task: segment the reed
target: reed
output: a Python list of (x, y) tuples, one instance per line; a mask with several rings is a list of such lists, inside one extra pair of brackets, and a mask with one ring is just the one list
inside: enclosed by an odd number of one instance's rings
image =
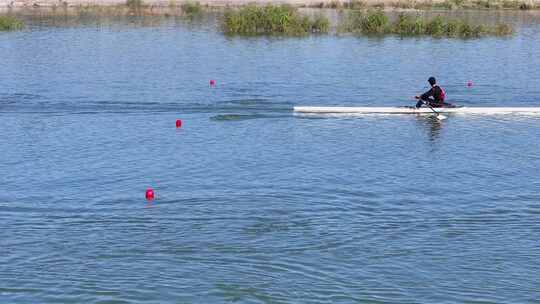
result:
[(361, 31), (366, 34), (381, 34), (388, 33), (390, 29), (389, 28), (389, 19), (381, 9), (376, 10), (368, 11), (367, 15), (363, 18), (360, 24), (361, 26)]
[(518, 1), (510, 0), (504, 0), (502, 3), (502, 7), (505, 9), (513, 9), (528, 10), (536, 8), (530, 3)]
[(411, 1), (406, 1), (400, 0), (391, 3), (390, 6), (394, 8), (405, 9), (411, 9), (415, 8), (415, 3)]
[(445, 24), (445, 20), (440, 16), (437, 16), (432, 19), (426, 23), (425, 34), (430, 36), (437, 37), (441, 37), (445, 35), (446, 31), (447, 24)]
[(227, 34), (232, 35), (244, 35), (248, 36), (259, 35), (277, 35), (298, 36), (307, 35), (313, 33), (326, 33), (329, 31), (330, 23), (328, 19), (322, 15), (317, 15), (313, 18), (300, 14), (297, 9), (289, 5), (274, 5), (258, 6), (254, 4), (250, 4), (238, 9), (227, 9), (224, 15), (222, 26), (222, 30)]
[(361, 34), (362, 32), (361, 28), (362, 21), (363, 23), (364, 16), (363, 12), (359, 10), (353, 10), (346, 12), (345, 16), (341, 18), (340, 23), (337, 28), (339, 33), (346, 33)]
[(398, 17), (392, 27), (391, 31), (395, 34), (402, 36), (415, 36), (422, 35), (426, 34), (426, 23), (423, 18), (416, 17), (406, 14), (401, 13)]
[(321, 14), (316, 14), (311, 22), (311, 32), (314, 33), (328, 33), (330, 29), (330, 20)]
[(352, 9), (361, 9), (366, 7), (367, 6), (366, 2), (359, 0), (351, 0), (347, 2), (344, 2), (343, 4), (343, 8)]
[(24, 23), (20, 20), (14, 17), (10, 16), (0, 16), (0, 31), (8, 31), (19, 30), (23, 28), (24, 27)]
[(391, 29), (388, 16), (380, 9), (374, 10), (371, 9), (366, 12), (355, 10), (349, 11), (345, 16), (340, 26), (338, 26), (341, 32), (347, 32), (359, 35), (379, 35), (391, 33)]
[(140, 8), (144, 6), (143, 0), (126, 0), (126, 6), (132, 9), (136, 9)]
[[(407, 9), (428, 10), (432, 9), (453, 10), (473, 9), (506, 10), (525, 10), (540, 9), (540, 5), (536, 5), (527, 0), (446, 0), (442, 1), (434, 0), (394, 0), (396, 1), (382, 2), (372, 2), (368, 5), (364, 4), (361, 8), (369, 7), (374, 8), (383, 8), (384, 4), (388, 7), (403, 9)], [(343, 8), (352, 8), (350, 4), (351, 2), (343, 2)]]
[(402, 37), (413, 36), (450, 37), (454, 37), (466, 39), (492, 35), (493, 36), (500, 36), (511, 35), (513, 31), (512, 27), (507, 24), (500, 24), (496, 26), (479, 25), (471, 24), (466, 19), (446, 19), (441, 16), (437, 16), (431, 19), (418, 15), (414, 15), (403, 13), (399, 14), (394, 22), (389, 22), (390, 18), (384, 14), (382, 10), (368, 10), (367, 12), (357, 11), (352, 11), (347, 14), (343, 23), (339, 28), (341, 32), (347, 32), (359, 35), (394, 35)]
[(337, 0), (333, 0), (331, 1), (325, 5), (326, 8), (339, 9), (340, 9), (344, 7), (343, 3)]
[(493, 34), (497, 36), (507, 36), (512, 35), (514, 31), (512, 27), (510, 25), (506, 24), (498, 24), (493, 30)]
[(181, 5), (181, 8), (184, 13), (185, 14), (189, 16), (194, 16), (201, 15), (203, 11), (203, 9), (200, 3), (198, 2), (193, 2), (189, 1), (184, 3)]

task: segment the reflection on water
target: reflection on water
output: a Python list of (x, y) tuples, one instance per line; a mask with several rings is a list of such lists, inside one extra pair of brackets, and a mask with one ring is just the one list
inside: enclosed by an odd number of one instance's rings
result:
[(436, 114), (431, 115), (420, 115), (416, 116), (418, 124), (424, 129), (425, 129), (428, 136), (429, 140), (433, 142), (437, 141), (440, 137), (442, 128), (446, 121), (438, 119)]

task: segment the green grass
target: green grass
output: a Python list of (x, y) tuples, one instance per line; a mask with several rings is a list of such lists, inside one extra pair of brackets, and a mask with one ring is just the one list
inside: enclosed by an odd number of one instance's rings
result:
[(425, 22), (423, 18), (415, 17), (407, 14), (401, 13), (398, 17), (392, 27), (392, 32), (398, 35), (403, 36), (412, 36), (423, 35), (426, 31), (426, 26)]
[(514, 31), (513, 32), (513, 28), (510, 25), (506, 24), (498, 24), (493, 30), (493, 35), (500, 36), (505, 36), (512, 35)]
[(6, 31), (19, 30), (23, 28), (24, 27), (24, 23), (20, 20), (14, 17), (10, 16), (0, 16), (0, 31)]
[(532, 4), (524, 2), (511, 0), (505, 0), (503, 1), (502, 2), (502, 7), (506, 9), (513, 9), (528, 10), (536, 8), (532, 5)]
[(431, 36), (436, 37), (440, 37), (445, 36), (445, 34), (447, 30), (447, 24), (444, 19), (440, 16), (436, 16), (436, 17), (427, 22), (426, 25), (425, 30), (425, 34)]
[(380, 10), (368, 10), (367, 13), (359, 10), (355, 10), (349, 11), (338, 28), (340, 32), (346, 32), (353, 33), (359, 35), (376, 35), (389, 34), (391, 29), (388, 16), (385, 15), (383, 11), (379, 9)]
[(441, 16), (437, 16), (433, 18), (427, 18), (420, 15), (414, 15), (403, 13), (399, 14), (393, 22), (390, 22), (390, 18), (381, 10), (368, 10), (367, 12), (357, 11), (350, 11), (346, 16), (342, 24), (339, 28), (341, 32), (347, 32), (359, 35), (394, 35), (402, 37), (419, 36), (429, 36), (438, 38), (445, 37), (453, 37), (466, 39), (471, 38), (478, 38), (484, 36), (502, 36), (511, 35), (513, 32), (512, 26), (505, 24), (500, 24), (496, 26), (491, 26), (471, 24), (466, 19), (446, 19)]
[(307, 35), (311, 33), (326, 33), (329, 31), (330, 23), (328, 19), (321, 15), (317, 15), (313, 18), (300, 14), (297, 9), (289, 5), (273, 5), (259, 6), (253, 4), (237, 9), (227, 9), (225, 13), (222, 25), (222, 29), (226, 34), (233, 35), (245, 35), (249, 36), (258, 35), (275, 35), (298, 36)]
[(187, 15), (190, 16), (194, 16), (199, 15), (201, 14), (203, 10), (202, 7), (199, 2), (191, 2), (190, 1), (183, 3), (181, 6), (182, 11)]
[(412, 1), (406, 1), (398, 0), (400, 1), (393, 2), (389, 5), (394, 8), (407, 9), (411, 9), (415, 8), (415, 3)]
[(484, 25), (472, 25), (462, 20), (454, 20), (445, 22), (443, 18), (439, 16), (429, 20), (418, 16), (415, 17), (410, 15), (400, 14), (397, 20), (393, 25), (392, 29), (392, 33), (401, 36), (422, 36), (445, 37), (475, 38), (489, 33)]
[(525, 10), (534, 9), (535, 7), (529, 3), (525, 1), (517, 0), (447, 0), (441, 5), (451, 9), (486, 9), (499, 10), (503, 9), (518, 10)]
[(346, 33), (361, 34), (361, 24), (364, 17), (364, 15), (362, 11), (358, 10), (352, 10), (347, 12), (345, 16), (341, 19), (340, 23), (338, 26), (338, 32)]
[(126, 6), (127, 6), (134, 9), (136, 8), (140, 8), (144, 6), (143, 0), (126, 0)]
[(361, 20), (360, 24), (362, 32), (366, 34), (381, 34), (388, 33), (390, 29), (389, 28), (389, 20), (388, 16), (386, 16), (382, 10), (378, 9), (378, 10), (369, 11)]
[(348, 12), (345, 16), (340, 26), (338, 26), (340, 32), (347, 32), (359, 35), (376, 35), (391, 34), (391, 25), (388, 17), (381, 9), (375, 10), (371, 9), (367, 11), (353, 10)]
[(311, 30), (309, 30), (313, 33), (328, 33), (330, 28), (330, 20), (321, 14), (317, 14), (313, 19), (311, 22)]
[[(527, 0), (445, 0), (441, 1), (435, 0), (396, 0), (385, 4), (392, 8), (425, 10), (438, 9), (447, 10), (470, 9), (511, 10), (523, 10), (540, 9), (540, 5), (535, 5)], [(362, 0), (353, 0), (341, 2), (333, 0), (326, 5), (322, 2), (318, 5), (312, 7), (322, 7), (342, 9), (340, 8), (351, 9), (374, 8), (384, 8), (385, 6), (384, 2), (372, 2), (368, 4)]]
[(326, 8), (339, 9), (343, 8), (343, 4), (339, 1), (337, 0), (333, 0), (331, 1), (325, 5)]
[(366, 7), (366, 3), (364, 1), (358, 0), (351, 0), (347, 2), (342, 3), (344, 8), (353, 9), (361, 9)]

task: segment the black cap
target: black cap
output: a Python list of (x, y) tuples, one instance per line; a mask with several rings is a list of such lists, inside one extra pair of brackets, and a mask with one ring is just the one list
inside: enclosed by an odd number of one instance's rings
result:
[(428, 80), (428, 81), (432, 86), (436, 84), (436, 80), (435, 77), (430, 77)]

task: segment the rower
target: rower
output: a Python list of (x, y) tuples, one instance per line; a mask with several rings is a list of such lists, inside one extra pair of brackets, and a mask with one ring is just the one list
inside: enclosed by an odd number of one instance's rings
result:
[(435, 108), (444, 107), (451, 107), (454, 105), (444, 102), (445, 98), (445, 92), (436, 82), (435, 77), (429, 77), (428, 81), (431, 87), (431, 89), (423, 94), (419, 96), (415, 96), (415, 98), (420, 100), (416, 103), (416, 108), (420, 108), (424, 104), (431, 107)]

